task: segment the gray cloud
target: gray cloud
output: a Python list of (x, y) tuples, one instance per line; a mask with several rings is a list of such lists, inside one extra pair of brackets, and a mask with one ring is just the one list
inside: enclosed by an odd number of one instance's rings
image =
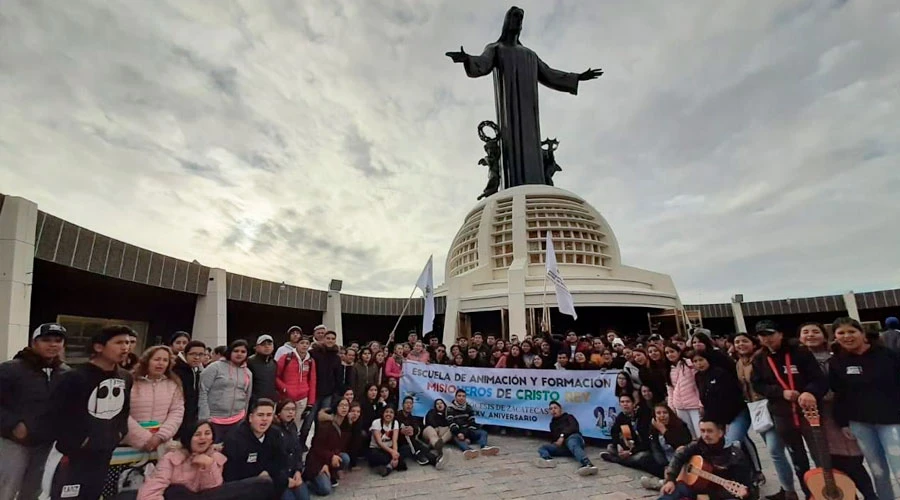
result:
[[(432, 252), (439, 282), (448, 245), (486, 180), (475, 125), (493, 116), (491, 78), (469, 79), (442, 54), (463, 44), (472, 53), (497, 38), (508, 5), (473, 1), (266, 1), (249, 4), (160, 1), (136, 9), (98, 0), (67, 2), (12, 0), (0, 3), (0, 76), (0, 184), (2, 191), (32, 198), (45, 210), (108, 235), (167, 254), (277, 281), (323, 288), (331, 278), (343, 279), (348, 293), (404, 296)], [(599, 80), (582, 84), (577, 97), (541, 89), (541, 114), (543, 134), (560, 139), (558, 185), (582, 195), (607, 217), (617, 235), (625, 263), (672, 274), (685, 302), (725, 300), (737, 291), (752, 299), (893, 287), (900, 279), (897, 195), (900, 190), (900, 98), (900, 8), (890, 2), (779, 0), (669, 4), (645, 0), (608, 4), (522, 1), (526, 14), (523, 42), (554, 67), (573, 72), (600, 65), (607, 73)]]

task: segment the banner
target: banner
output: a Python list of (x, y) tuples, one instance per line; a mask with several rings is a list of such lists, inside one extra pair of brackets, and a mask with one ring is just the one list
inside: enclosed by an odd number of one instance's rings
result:
[(432, 408), (436, 399), (443, 399), (447, 404), (452, 401), (458, 388), (464, 390), (476, 413), (476, 421), (480, 424), (543, 431), (549, 431), (549, 402), (557, 400), (565, 411), (573, 415), (579, 422), (584, 437), (610, 439), (609, 430), (620, 408), (614, 393), (617, 371), (585, 371), (473, 368), (421, 363), (405, 361), (399, 388), (401, 399), (411, 395), (415, 400), (413, 414), (422, 417)]

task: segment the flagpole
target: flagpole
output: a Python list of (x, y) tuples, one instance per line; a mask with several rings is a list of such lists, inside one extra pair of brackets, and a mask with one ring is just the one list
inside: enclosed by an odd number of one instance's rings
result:
[(418, 286), (414, 286), (412, 291), (401, 312), (391, 332), (387, 343), (389, 344), (394, 337), (396, 330), (399, 326), (400, 322), (405, 314), (412, 299), (416, 291), (417, 287)]

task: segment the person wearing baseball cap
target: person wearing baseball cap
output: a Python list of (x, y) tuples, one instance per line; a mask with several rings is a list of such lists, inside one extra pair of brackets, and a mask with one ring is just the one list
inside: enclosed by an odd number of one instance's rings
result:
[(883, 342), (887, 348), (895, 352), (900, 353), (900, 320), (896, 317), (892, 316), (885, 319), (885, 325), (886, 329), (880, 334)]
[(53, 429), (47, 423), (52, 412), (51, 393), (58, 385), (61, 375), (71, 369), (61, 360), (66, 338), (66, 329), (58, 323), (45, 323), (36, 328), (30, 336), (30, 346), (19, 351), (12, 360), (0, 364), (0, 439), (0, 498), (15, 498), (18, 492), (20, 498), (36, 498), (40, 494), (43, 469), (53, 441)]
[(256, 401), (262, 398), (278, 401), (278, 392), (276, 386), (276, 377), (277, 363), (273, 357), (274, 342), (272, 336), (268, 334), (262, 334), (256, 339), (255, 354), (249, 357), (246, 365), (253, 375), (252, 401)]
[(303, 331), (301, 327), (294, 325), (287, 329), (288, 341), (283, 345), (278, 348), (274, 356), (276, 362), (286, 355), (292, 352), (296, 347), (300, 339), (303, 335)]
[(775, 322), (768, 320), (761, 320), (755, 324), (754, 331), (764, 348), (752, 363), (751, 383), (753, 390), (767, 398), (767, 406), (775, 426), (775, 430), (787, 447), (797, 476), (805, 494), (809, 498), (809, 492), (803, 477), (810, 467), (804, 441), (813, 456), (820, 456), (810, 432), (810, 427), (802, 415), (802, 408), (812, 407), (822, 400), (828, 390), (828, 381), (815, 358), (809, 351), (788, 340)]

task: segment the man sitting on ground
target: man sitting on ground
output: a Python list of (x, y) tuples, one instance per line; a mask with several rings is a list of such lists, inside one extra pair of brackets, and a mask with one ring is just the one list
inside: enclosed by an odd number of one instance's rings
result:
[(657, 464), (653, 457), (649, 440), (651, 419), (649, 413), (635, 403), (632, 394), (622, 394), (619, 398), (621, 411), (616, 417), (610, 431), (612, 442), (607, 452), (601, 453), (601, 458), (605, 461), (648, 472), (657, 476), (661, 476), (662, 466)]
[[(488, 433), (484, 430), (479, 428), (476, 423), (474, 410), (471, 405), (467, 403), (466, 392), (460, 389), (456, 391), (454, 401), (448, 406), (447, 417), (454, 440), (458, 447), (463, 450), (463, 454), (466, 459), (472, 459), (478, 457), (479, 453), (488, 456), (493, 456), (499, 453), (499, 448), (488, 446)], [(480, 452), (472, 449), (469, 445), (474, 442), (480, 446)]]
[(444, 461), (443, 454), (431, 448), (422, 438), (422, 420), (412, 415), (414, 400), (411, 396), (406, 396), (403, 401), (402, 407), (396, 418), (400, 425), (399, 444), (399, 453), (406, 458), (413, 459), (420, 465), (432, 465), (439, 470), (443, 469)]
[(756, 498), (757, 492), (747, 487), (752, 484), (753, 469), (745, 454), (741, 451), (739, 441), (726, 446), (724, 439), (725, 425), (708, 420), (700, 420), (700, 438), (676, 451), (672, 460), (665, 471), (665, 483), (662, 488), (660, 500), (676, 500), (685, 498), (692, 499), (697, 498), (698, 493), (703, 493), (709, 496), (711, 500), (734, 498), (734, 495), (726, 491), (721, 487), (713, 485), (708, 491), (695, 491), (684, 483), (676, 483), (676, 479), (683, 467), (692, 457), (700, 455), (706, 463), (712, 466), (712, 473), (724, 479), (737, 482), (743, 485), (738, 496), (741, 499)]
[(584, 450), (585, 444), (583, 437), (580, 433), (580, 426), (575, 417), (563, 411), (560, 403), (554, 400), (549, 403), (549, 408), (551, 416), (550, 429), (550, 437), (554, 441), (550, 444), (543, 444), (538, 451), (540, 457), (535, 464), (540, 468), (555, 468), (556, 464), (552, 457), (557, 456), (573, 456), (581, 466), (577, 471), (580, 476), (596, 475), (598, 470), (587, 457)]
[(280, 432), (271, 428), (274, 416), (275, 403), (268, 399), (263, 398), (251, 403), (248, 420), (240, 424), (230, 432), (225, 439), (223, 452), (227, 458), (223, 473), (225, 483), (259, 477), (259, 491), (269, 491), (264, 497), (272, 496), (270, 492), (276, 492), (279, 499), (286, 489), (298, 486), (293, 480), (287, 477), (287, 459)]

